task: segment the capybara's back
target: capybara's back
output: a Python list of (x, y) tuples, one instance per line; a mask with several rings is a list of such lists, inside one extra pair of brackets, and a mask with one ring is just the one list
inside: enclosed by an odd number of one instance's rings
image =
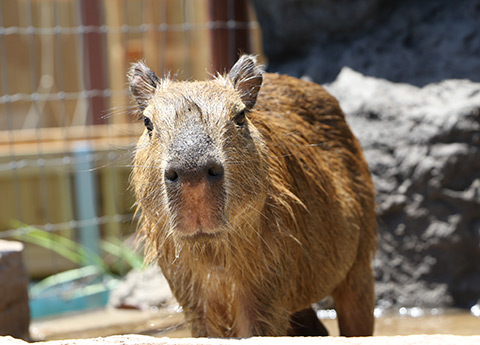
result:
[(330, 295), (334, 298), (341, 335), (371, 335), (373, 330), (374, 286), (371, 264), (376, 244), (376, 222), (373, 187), (366, 162), (358, 142), (349, 129), (337, 101), (319, 85), (287, 76), (263, 73), (252, 56), (242, 56), (229, 73), (206, 82), (178, 82), (159, 78), (142, 63), (134, 64), (129, 73), (131, 91), (138, 103), (146, 128), (137, 145), (132, 176), (132, 183), (142, 215), (142, 231), (145, 236), (149, 259), (158, 261), (196, 336), (242, 337), (256, 335), (317, 335), (325, 332), (310, 305)]

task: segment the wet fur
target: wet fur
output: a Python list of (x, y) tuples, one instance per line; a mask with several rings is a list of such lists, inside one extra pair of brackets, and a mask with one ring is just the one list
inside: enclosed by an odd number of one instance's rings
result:
[[(358, 142), (349, 129), (337, 101), (319, 85), (282, 75), (261, 73), (253, 58), (248, 57), (228, 75), (205, 82), (176, 82), (168, 80), (157, 80), (148, 73), (136, 72), (141, 66), (132, 67), (129, 77), (142, 113), (154, 122), (155, 132), (146, 131), (137, 144), (131, 181), (141, 210), (141, 230), (147, 246), (147, 258), (159, 263), (196, 336), (217, 336), (288, 335), (291, 315), (330, 294), (335, 298), (341, 335), (370, 335), (373, 330), (373, 277), (370, 264), (376, 247), (376, 227), (373, 188), (367, 165)], [(189, 124), (181, 115), (192, 105), (197, 106), (208, 135), (214, 138), (216, 148), (225, 166), (225, 222), (220, 232), (189, 238), (181, 238), (176, 231), (175, 206), (170, 203), (165, 191), (163, 174), (171, 140)], [(232, 122), (240, 108), (247, 108), (245, 131), (240, 132)], [(263, 77), (263, 85), (259, 88), (258, 79)]]

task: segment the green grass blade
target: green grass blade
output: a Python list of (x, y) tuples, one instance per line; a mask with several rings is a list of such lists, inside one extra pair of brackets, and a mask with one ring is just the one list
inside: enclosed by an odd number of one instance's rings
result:
[(105, 273), (100, 267), (96, 266), (87, 266), (79, 268), (70, 270), (55, 274), (44, 279), (39, 282), (29, 289), (31, 298), (35, 298), (39, 294), (48, 289), (54, 286), (72, 282), (76, 280), (83, 279), (95, 275), (99, 276)]
[(142, 256), (138, 254), (124, 243), (120, 240), (115, 238), (111, 238), (107, 241), (103, 240), (101, 243), (101, 248), (106, 252), (124, 261), (132, 268), (143, 268), (143, 260)]
[(79, 265), (83, 265), (84, 266), (89, 264), (93, 261), (95, 265), (100, 267), (104, 270), (108, 270), (101, 256), (88, 248), (72, 240), (62, 236), (26, 225), (23, 225), (22, 228), (26, 230), (24, 234), (13, 236), (15, 239), (28, 242), (45, 248), (51, 250), (69, 260)]

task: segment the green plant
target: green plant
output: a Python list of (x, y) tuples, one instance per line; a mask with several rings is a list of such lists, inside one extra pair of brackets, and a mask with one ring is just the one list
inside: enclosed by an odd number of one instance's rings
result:
[(55, 274), (44, 279), (33, 286), (30, 291), (32, 297), (37, 296), (44, 291), (56, 285), (82, 281), (88, 281), (95, 277), (106, 275), (114, 279), (118, 278), (117, 273), (124, 274), (129, 270), (133, 268), (143, 268), (143, 258), (119, 239), (115, 238), (100, 241), (100, 246), (103, 252), (113, 259), (111, 264), (107, 264), (107, 262), (101, 254), (95, 252), (81, 244), (63, 236), (49, 232), (24, 224), (18, 223), (16, 227), (20, 230), (18, 235), (11, 236), (18, 240), (31, 243), (53, 251), (76, 264), (82, 267)]

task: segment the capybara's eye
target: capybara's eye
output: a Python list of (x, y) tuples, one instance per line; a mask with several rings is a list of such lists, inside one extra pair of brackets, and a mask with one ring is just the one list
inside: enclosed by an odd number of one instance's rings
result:
[(245, 110), (243, 110), (237, 114), (233, 119), (236, 125), (242, 127), (244, 125), (245, 121)]
[(151, 135), (151, 131), (152, 133), (154, 126), (153, 128), (153, 123), (149, 117), (144, 116), (144, 122), (145, 126), (149, 132), (150, 137)]

